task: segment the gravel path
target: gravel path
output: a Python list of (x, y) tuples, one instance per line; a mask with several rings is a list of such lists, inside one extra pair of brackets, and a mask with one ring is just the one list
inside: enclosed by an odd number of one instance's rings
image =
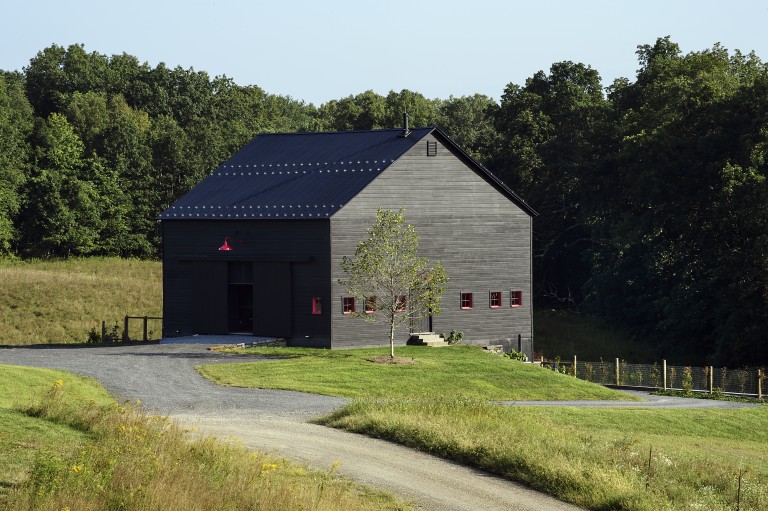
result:
[[(206, 434), (236, 438), (247, 447), (265, 451), (326, 470), (336, 461), (342, 462), (338, 472), (363, 483), (390, 490), (411, 502), (419, 509), (467, 511), (481, 509), (489, 510), (554, 511), (580, 509), (512, 482), (388, 442), (307, 423), (308, 418), (329, 412), (345, 404), (346, 399), (286, 391), (221, 387), (202, 378), (194, 369), (195, 365), (259, 360), (255, 357), (230, 355), (208, 351), (209, 343), (223, 340), (214, 338), (199, 338), (191, 341), (130, 346), (22, 347), (0, 348), (0, 364), (6, 364), (63, 369), (97, 378), (115, 397), (141, 401), (148, 411), (173, 418)], [(672, 397), (651, 401), (649, 406), (679, 406)], [(512, 402), (504, 404), (533, 405), (552, 405), (551, 402)], [(559, 405), (593, 406), (596, 402), (566, 402)], [(706, 401), (708, 407), (713, 403), (725, 403), (729, 408), (740, 403)], [(682, 400), (697, 405), (705, 400)], [(616, 402), (597, 402), (614, 407)]]

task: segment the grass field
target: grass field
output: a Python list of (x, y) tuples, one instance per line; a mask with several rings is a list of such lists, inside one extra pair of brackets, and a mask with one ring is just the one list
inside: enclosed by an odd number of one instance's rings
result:
[(354, 403), (323, 419), (319, 423), (394, 441), (499, 474), (590, 509), (641, 511), (692, 509), (721, 511), (736, 509), (738, 477), (742, 470), (741, 510), (768, 509), (768, 407), (744, 410), (680, 410), (502, 407), (489, 404), (492, 400), (523, 399), (609, 399), (617, 393), (561, 374), (487, 353), (475, 347), (458, 347), (435, 349), (416, 347), (397, 348), (396, 355), (413, 361), (408, 366), (377, 364), (367, 361), (387, 350), (328, 351), (270, 348), (235, 351), (287, 357), (263, 362), (198, 367), (199, 372), (219, 383), (248, 387), (280, 388), (357, 398)]
[(122, 331), (122, 319), (125, 315), (150, 316), (162, 316), (162, 300), (161, 265), (158, 261), (129, 260), (113, 258), (85, 258), (78, 259), (43, 261), (27, 261), (0, 259), (0, 344), (24, 345), (35, 344), (85, 342), (89, 331), (94, 328), (100, 332), (102, 321), (106, 321), (108, 328), (118, 322)]
[(326, 471), (310, 470), (260, 453), (209, 439), (194, 439), (177, 425), (163, 418), (148, 416), (134, 404), (116, 404), (97, 382), (65, 372), (0, 365), (0, 388), (6, 390), (0, 402), (0, 509), (53, 511), (90, 509), (103, 511), (247, 510), (405, 510), (410, 508), (388, 494), (368, 489), (336, 476), (332, 466)]

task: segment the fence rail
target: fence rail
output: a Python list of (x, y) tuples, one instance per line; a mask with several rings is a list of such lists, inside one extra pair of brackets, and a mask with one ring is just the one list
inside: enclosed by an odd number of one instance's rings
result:
[(645, 364), (636, 364), (617, 359), (613, 361), (588, 362), (578, 361), (575, 356), (572, 362), (560, 362), (559, 366), (553, 368), (587, 381), (605, 385), (644, 388), (654, 388), (660, 390), (678, 390), (692, 392), (702, 392), (740, 395), (763, 398), (763, 384), (766, 372), (762, 369), (732, 369), (709, 366), (701, 367), (668, 365), (664, 359), (661, 363)]
[[(156, 331), (160, 333), (163, 317), (139, 316), (130, 316), (126, 315), (124, 318), (124, 326), (122, 335), (123, 337), (123, 342), (127, 342), (133, 339), (130, 334), (129, 328), (132, 320), (141, 320), (143, 325), (142, 332), (142, 341), (152, 340)], [(149, 329), (150, 322), (153, 322), (153, 328)]]

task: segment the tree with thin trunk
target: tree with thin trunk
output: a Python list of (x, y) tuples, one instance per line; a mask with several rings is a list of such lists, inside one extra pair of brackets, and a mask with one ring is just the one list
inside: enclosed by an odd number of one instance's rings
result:
[(394, 338), (397, 327), (406, 321), (419, 319), (440, 314), (441, 297), (448, 279), (444, 267), (438, 261), (430, 269), (428, 260), (417, 255), (418, 245), (418, 235), (414, 226), (406, 224), (404, 210), (396, 211), (378, 209), (374, 226), (368, 230), (368, 237), (357, 245), (354, 257), (344, 257), (341, 266), (349, 278), (339, 280), (339, 284), (345, 287), (350, 294), (360, 299), (365, 306), (351, 314), (369, 321), (386, 321), (389, 327), (390, 357), (394, 359)]

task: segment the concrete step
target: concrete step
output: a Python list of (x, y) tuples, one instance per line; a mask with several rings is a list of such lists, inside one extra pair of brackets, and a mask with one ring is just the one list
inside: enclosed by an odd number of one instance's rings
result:
[(409, 345), (417, 345), (435, 347), (448, 346), (448, 344), (443, 340), (441, 336), (432, 332), (424, 332), (420, 333), (414, 333), (411, 337), (408, 342)]

